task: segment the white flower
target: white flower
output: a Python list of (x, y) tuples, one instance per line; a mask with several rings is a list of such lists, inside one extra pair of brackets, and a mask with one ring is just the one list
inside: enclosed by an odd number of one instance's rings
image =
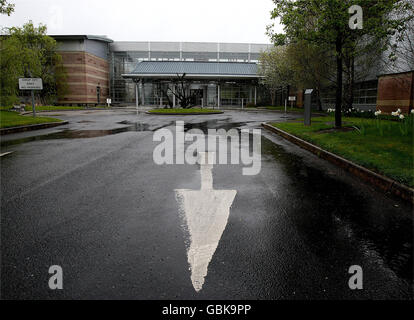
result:
[(399, 117), (402, 121), (404, 119), (404, 115), (401, 114)]
[(414, 114), (414, 109), (412, 109), (411, 112), (411, 114)]
[(398, 112), (392, 112), (391, 115), (394, 116), (398, 116), (399, 115)]
[(399, 114), (402, 112), (401, 109), (398, 109), (397, 112)]

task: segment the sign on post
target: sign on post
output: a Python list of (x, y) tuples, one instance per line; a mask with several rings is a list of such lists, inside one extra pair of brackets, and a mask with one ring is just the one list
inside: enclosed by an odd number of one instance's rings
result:
[(19, 81), (19, 89), (22, 90), (43, 90), (43, 86), (42, 79), (40, 78), (20, 78)]
[(43, 90), (43, 86), (42, 79), (40, 78), (19, 78), (19, 89), (22, 90), (31, 90), (32, 106), (33, 114), (34, 118), (36, 116), (35, 105), (34, 90)]
[(306, 126), (310, 126), (311, 124), (311, 111), (312, 97), (313, 89), (307, 89), (305, 92), (305, 106), (304, 125)]
[(296, 96), (289, 96), (288, 99), (291, 105), (291, 109), (293, 109), (293, 105), (296, 100)]

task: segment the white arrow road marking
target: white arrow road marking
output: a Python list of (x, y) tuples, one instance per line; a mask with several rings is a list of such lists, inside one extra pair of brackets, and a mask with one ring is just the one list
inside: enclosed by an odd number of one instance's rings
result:
[(1, 157), (14, 153), (12, 152), (7, 152), (0, 154), (0, 158)]
[(191, 279), (194, 288), (197, 292), (201, 290), (208, 271), (208, 266), (214, 254), (227, 223), (231, 206), (237, 193), (236, 190), (213, 190), (212, 164), (211, 157), (216, 155), (213, 153), (200, 153), (201, 159), (200, 163), (201, 169), (201, 190), (175, 190), (177, 199), (181, 210), (185, 217), (186, 222), (190, 238), (190, 246), (187, 251), (188, 261), (191, 271)]

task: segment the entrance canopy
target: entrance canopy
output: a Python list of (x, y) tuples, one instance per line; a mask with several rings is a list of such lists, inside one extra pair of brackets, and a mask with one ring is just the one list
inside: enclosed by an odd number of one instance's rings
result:
[(257, 63), (222, 62), (205, 62), (183, 61), (143, 61), (138, 63), (134, 70), (130, 73), (121, 75), (125, 78), (140, 79), (148, 78), (155, 79), (170, 79), (185, 74), (186, 79), (204, 79), (208, 80), (233, 79), (259, 79)]

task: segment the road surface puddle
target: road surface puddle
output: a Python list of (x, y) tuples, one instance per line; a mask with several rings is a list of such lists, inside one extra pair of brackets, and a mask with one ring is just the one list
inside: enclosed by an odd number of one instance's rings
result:
[(34, 141), (52, 140), (61, 139), (79, 139), (94, 138), (118, 134), (128, 132), (142, 132), (155, 131), (162, 128), (166, 127), (174, 123), (172, 123), (165, 125), (152, 128), (149, 124), (137, 123), (124, 122), (120, 124), (130, 124), (128, 127), (124, 127), (112, 129), (104, 130), (65, 130), (58, 132), (47, 134), (46, 135), (32, 136), (19, 139), (2, 141), (1, 143), (1, 147), (6, 147), (14, 145), (26, 143)]

